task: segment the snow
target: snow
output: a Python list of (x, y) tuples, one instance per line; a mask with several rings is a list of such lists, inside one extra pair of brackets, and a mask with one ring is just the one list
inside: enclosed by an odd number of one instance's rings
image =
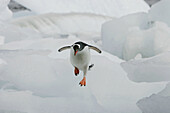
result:
[[(1, 104), (0, 109), (7, 111), (15, 112), (15, 111), (36, 113), (57, 112), (72, 112), (77, 113), (83, 110), (85, 112), (95, 112), (99, 113), (108, 112), (114, 112), (139, 113), (141, 112), (137, 107), (135, 103), (142, 98), (158, 92), (165, 87), (165, 83), (158, 83), (148, 84), (146, 83), (138, 84), (131, 81), (127, 78), (126, 74), (121, 67), (120, 64), (122, 60), (104, 51), (100, 56), (95, 52), (91, 51), (93, 55), (91, 62), (95, 64), (94, 68), (88, 72), (87, 79), (87, 85), (85, 88), (81, 88), (78, 84), (82, 77), (82, 73), (76, 78), (73, 73), (73, 68), (70, 63), (68, 56), (70, 51), (64, 51), (58, 54), (57, 49), (64, 45), (69, 45), (80, 39), (78, 39), (75, 37), (70, 36), (67, 38), (61, 39), (51, 38), (28, 40), (23, 40), (10, 42), (0, 46), (1, 50), (0, 58), (4, 62), (0, 69), (2, 86), (0, 98)], [(91, 43), (90, 39), (87, 43)], [(76, 105), (77, 109), (74, 109)], [(107, 66), (109, 68), (104, 68)], [(18, 102), (18, 97), (20, 98)]]
[[(143, 59), (144, 58), (151, 57), (160, 53), (170, 51), (170, 45), (169, 47), (170, 39), (170, 29), (167, 23), (152, 20), (149, 16), (148, 14), (142, 13), (138, 13), (115, 19), (114, 19), (110, 21), (103, 24), (102, 29), (102, 35), (103, 49), (117, 56), (122, 59), (127, 60), (134, 59), (137, 54), (141, 54)], [(124, 26), (123, 28), (121, 27)]]
[[(159, 91), (164, 88), (164, 83), (160, 83), (146, 84), (148, 83), (138, 84), (133, 82), (127, 79), (126, 74), (122, 69), (120, 65), (120, 61), (118, 61), (113, 56), (111, 62), (104, 52), (101, 56), (97, 55), (92, 55), (92, 62), (96, 66), (87, 74), (87, 87), (83, 88), (79, 87), (78, 83), (82, 78), (82, 76), (74, 77), (73, 68), (69, 62), (68, 58), (54, 58), (48, 57), (48, 51), (42, 50), (26, 50), (9, 50), (1, 51), (0, 57), (7, 63), (2, 66), (0, 70), (1, 74), (1, 80), (8, 82), (3, 85), (2, 94), (0, 100), (4, 104), (0, 106), (0, 109), (6, 109), (12, 111), (17, 111), (38, 113), (53, 112), (79, 112), (83, 110), (85, 112), (123, 112), (130, 113), (135, 112), (140, 112), (140, 111), (135, 104), (141, 97), (145, 97), (150, 95)], [(40, 108), (43, 106), (36, 106), (42, 104), (47, 107)], [(19, 95), (20, 101), (15, 97)], [(59, 41), (58, 38), (54, 40)], [(78, 109), (73, 108), (76, 106)], [(7, 98), (9, 94), (10, 98)], [(107, 66), (109, 68), (104, 68)], [(14, 90), (12, 92), (9, 90)], [(115, 59), (115, 63), (113, 59)], [(37, 101), (35, 104), (35, 100)], [(55, 41), (52, 42), (55, 43)], [(38, 48), (41, 49), (41, 47)], [(102, 70), (105, 69), (105, 71)]]
[(148, 98), (145, 98), (138, 102), (138, 104), (137, 104), (139, 107), (143, 112), (144, 113), (169, 113), (170, 109), (169, 104), (170, 106), (170, 97), (166, 97), (159, 95), (153, 95)]
[[(4, 40), (5, 43), (15, 41), (23, 40), (36, 39), (42, 38), (42, 35), (39, 33), (38, 33), (35, 31), (29, 28), (20, 28), (14, 25), (10, 24), (2, 24), (0, 28), (0, 35), (6, 38)], [(31, 34), (33, 35), (30, 35)]]
[(102, 35), (103, 49), (119, 57), (119, 58), (123, 58), (125, 56), (123, 56), (124, 44), (125, 46), (127, 36), (131, 30), (131, 28), (135, 27), (139, 27), (139, 29), (147, 29), (149, 26), (147, 22), (148, 22), (148, 18), (146, 13), (136, 13), (138, 14), (134, 14), (130, 15), (115, 19), (112, 20), (103, 24), (102, 29)]
[(75, 35), (79, 37), (81, 37), (78, 35), (85, 35), (83, 34), (89, 35), (87, 34), (91, 35), (95, 33), (96, 34), (100, 35), (101, 27), (102, 24), (107, 21), (112, 19), (113, 18), (97, 15), (89, 14), (73, 13), (65, 14), (47, 13), (49, 14), (44, 14), (42, 15), (25, 17), (17, 18), (10, 23), (14, 23), (13, 24), (18, 26), (21, 28), (28, 28), (33, 29), (33, 30), (46, 36), (54, 36), (59, 34), (64, 35), (74, 34)]
[(123, 52), (123, 58), (126, 60), (133, 59), (136, 55), (140, 53), (144, 59), (145, 58), (151, 57), (164, 52), (170, 51), (170, 44), (169, 46), (170, 40), (170, 29), (165, 23), (159, 22), (155, 22), (151, 28), (149, 29), (143, 30), (137, 29), (135, 28), (130, 31), (126, 36), (126, 41), (124, 45)]
[(142, 0), (80, 0), (82, 1), (78, 0), (47, 0), (49, 1), (43, 0), (35, 0), (37, 1), (31, 0), (14, 0), (28, 8), (37, 13), (47, 13), (51, 12), (60, 13), (90, 13), (94, 14), (107, 16), (114, 17), (118, 17), (138, 12), (146, 12), (150, 9), (148, 5)]
[(170, 101), (170, 83), (168, 83), (165, 89), (162, 90), (162, 91), (155, 95), (151, 95), (150, 97), (141, 99), (137, 104), (142, 111), (144, 111), (144, 113), (158, 113), (162, 112), (165, 113), (169, 113), (170, 107), (169, 109)]
[(128, 74), (128, 77), (132, 80), (136, 82), (155, 82), (166, 81), (170, 81), (170, 75), (169, 77), (170, 69), (169, 71), (170, 65), (170, 52), (166, 52), (153, 57), (147, 58), (145, 59), (133, 60), (126, 62), (122, 63), (122, 65), (124, 69)]
[(7, 4), (8, 4), (10, 0), (1, 0), (0, 3), (0, 21), (4, 21), (10, 18), (11, 18), (12, 14), (12, 13), (7, 6)]
[(170, 9), (169, 4), (170, 6), (170, 1), (168, 0), (162, 0), (156, 4), (152, 6), (151, 10), (149, 11), (150, 17), (153, 21), (160, 21), (164, 22), (170, 26), (170, 16), (169, 11)]

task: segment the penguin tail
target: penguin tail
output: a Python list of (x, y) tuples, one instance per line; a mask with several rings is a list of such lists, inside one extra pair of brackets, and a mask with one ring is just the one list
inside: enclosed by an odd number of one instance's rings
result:
[(95, 64), (91, 64), (88, 69), (90, 72), (90, 70), (94, 65)]

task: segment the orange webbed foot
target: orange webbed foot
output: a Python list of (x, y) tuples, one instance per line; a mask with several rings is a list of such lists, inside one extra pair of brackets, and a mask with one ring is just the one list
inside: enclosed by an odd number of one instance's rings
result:
[(86, 86), (86, 77), (85, 77), (81, 80), (83, 81), (80, 81), (79, 85), (80, 83), (80, 86), (84, 86), (82, 85)]
[(75, 67), (75, 68), (74, 72), (76, 76), (79, 74), (79, 69)]

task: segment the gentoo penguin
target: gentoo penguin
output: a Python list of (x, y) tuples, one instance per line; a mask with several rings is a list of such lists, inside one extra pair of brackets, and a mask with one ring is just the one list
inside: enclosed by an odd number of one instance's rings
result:
[(98, 52), (99, 53), (101, 53), (101, 50), (96, 47), (93, 46), (80, 41), (78, 42), (77, 42), (70, 46), (65, 46), (59, 49), (58, 51), (60, 52), (67, 49), (70, 49), (70, 59), (71, 63), (74, 67), (75, 68), (74, 72), (76, 76), (79, 74), (79, 70), (83, 71), (84, 75), (83, 74), (83, 79), (81, 80), (79, 84), (81, 85), (79, 86), (86, 86), (86, 75), (88, 70), (92, 67), (93, 67), (94, 64), (90, 65), (89, 65), (91, 57), (90, 53), (90, 49), (92, 49)]

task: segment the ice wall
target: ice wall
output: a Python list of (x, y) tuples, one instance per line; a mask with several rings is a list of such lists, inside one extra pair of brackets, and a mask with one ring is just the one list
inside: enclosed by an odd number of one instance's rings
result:
[(123, 58), (123, 52), (126, 41), (127, 35), (130, 33), (131, 29), (131, 28), (138, 27), (142, 30), (142, 29), (146, 29), (149, 28), (148, 19), (148, 17), (146, 13), (136, 13), (138, 14), (134, 14), (123, 17), (116, 19), (112, 19), (114, 20), (105, 23), (102, 27), (102, 39), (103, 49), (119, 57), (119, 58)]
[(159, 22), (155, 22), (151, 28), (144, 30), (140, 30), (139, 28), (135, 28), (131, 29), (127, 35), (126, 36), (126, 40), (124, 44), (123, 53), (123, 59), (127, 60), (135, 58), (135, 57), (137, 54), (141, 54), (143, 58), (146, 58), (151, 57), (164, 52), (170, 51), (170, 44), (169, 46), (170, 40), (170, 28), (164, 23)]
[(155, 82), (166, 81), (170, 81), (170, 75), (169, 77), (170, 71), (170, 52), (166, 52), (156, 56), (144, 59), (134, 60), (133, 60), (126, 62), (122, 63), (122, 66), (127, 73), (128, 73), (128, 77), (133, 81), (138, 82)]
[(143, 0), (148, 3), (148, 5), (152, 6), (153, 5), (158, 2), (162, 0)]
[(163, 1), (159, 2), (153, 6), (150, 10), (148, 14), (146, 13), (140, 13), (129, 15), (104, 23), (102, 29), (102, 36), (103, 46), (104, 50), (105, 50), (119, 57), (120, 58), (127, 60), (135, 58), (136, 54), (141, 54), (143, 58), (150, 57), (166, 51), (169, 51), (170, 49), (169, 43), (170, 39), (169, 35), (170, 31), (169, 25), (170, 21), (169, 16), (169, 9), (170, 2), (167, 0), (161, 0)]
[(146, 12), (149, 10), (149, 6), (142, 0), (47, 0), (49, 1), (43, 0), (21, 0), (16, 0), (17, 2), (38, 13), (47, 13), (51, 12), (60, 13), (68, 13), (72, 12), (77, 13), (89, 13), (108, 16), (114, 17), (118, 17), (132, 13), (141, 12)]

